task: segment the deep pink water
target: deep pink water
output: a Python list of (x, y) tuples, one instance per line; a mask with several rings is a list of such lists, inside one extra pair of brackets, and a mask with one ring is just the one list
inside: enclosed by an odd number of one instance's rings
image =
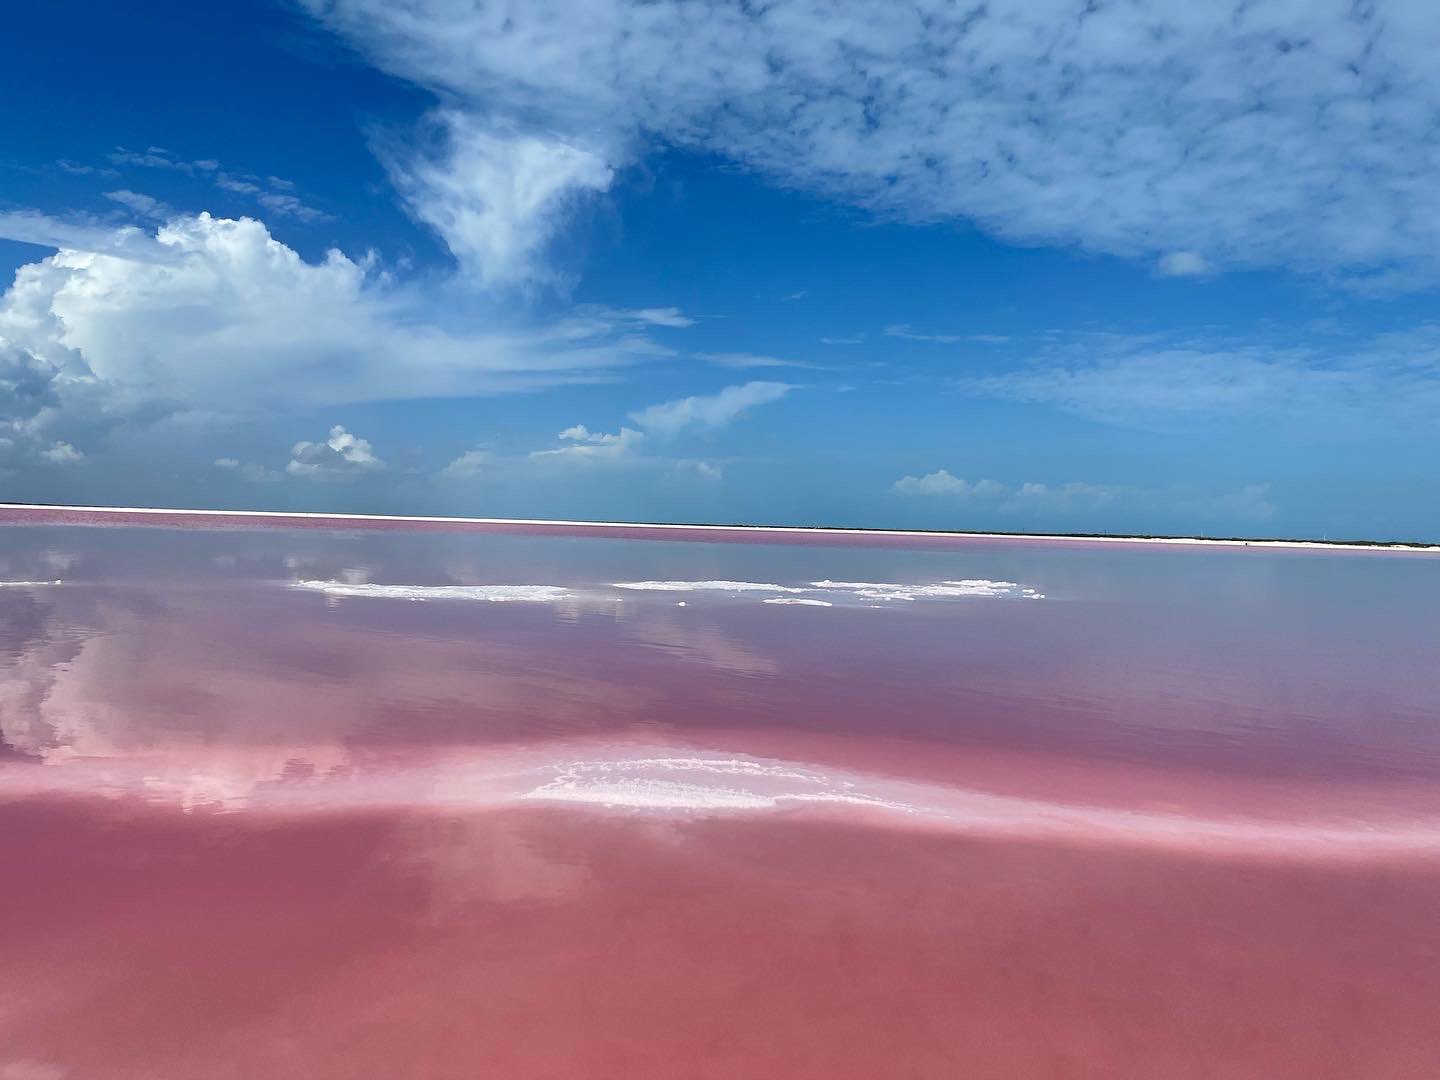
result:
[(1375, 1080), (1440, 1077), (1440, 559), (1420, 554), (1168, 548), (998, 541), (767, 543), (484, 530), (226, 527), (177, 518), (162, 528), (81, 528), (59, 513), (0, 515), (0, 1031), (0, 1078), (431, 1077), (1217, 1078)]

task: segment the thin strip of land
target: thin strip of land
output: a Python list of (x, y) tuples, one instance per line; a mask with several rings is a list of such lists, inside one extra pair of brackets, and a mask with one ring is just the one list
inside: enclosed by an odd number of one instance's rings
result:
[(767, 536), (813, 539), (834, 538), (909, 538), (919, 540), (976, 539), (1135, 544), (1188, 545), (1335, 550), (1375, 550), (1440, 554), (1440, 544), (1406, 541), (1350, 540), (1337, 541), (1293, 538), (1133, 535), (1094, 533), (1039, 533), (951, 530), (918, 530), (790, 525), (754, 525), (715, 523), (691, 523), (335, 513), (226, 509), (91, 506), (28, 503), (0, 503), (0, 511), (12, 524), (29, 519), (80, 524), (162, 524), (165, 518), (194, 518), (218, 524), (230, 521), (287, 523), (356, 525), (379, 524), (545, 530), (592, 530), (634, 534), (644, 532), (676, 535), (747, 534), (756, 538)]

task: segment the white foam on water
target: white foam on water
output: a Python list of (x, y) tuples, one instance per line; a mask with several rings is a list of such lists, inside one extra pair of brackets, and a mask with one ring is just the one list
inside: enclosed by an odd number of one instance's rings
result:
[(799, 605), (829, 608), (835, 606), (830, 601), (801, 597), (784, 596), (766, 598), (762, 602), (766, 604), (783, 605)]
[(575, 594), (566, 587), (551, 585), (470, 585), (428, 586), (396, 584), (352, 583), (331, 581), (301, 580), (290, 583), (292, 587), (339, 597), (360, 597), (402, 599), (416, 601), (445, 600), (465, 600), (495, 602), (553, 603), (573, 599)]
[(57, 579), (53, 581), (0, 581), (0, 588), (10, 587), (11, 588), (42, 588), (62, 585), (62, 581)]

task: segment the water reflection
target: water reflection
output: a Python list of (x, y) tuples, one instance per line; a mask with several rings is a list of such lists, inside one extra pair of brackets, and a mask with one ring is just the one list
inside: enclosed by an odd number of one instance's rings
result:
[(989, 546), (913, 551), (492, 536), (38, 528), (4, 528), (0, 605), (0, 865), (15, 868), (0, 899), (0, 1076), (206, 1077), (505, 1076), (509, 1077), (754, 1076), (1265, 1076), (1271, 1080), (1440, 1076), (1432, 1003), (1440, 992), (1440, 720), (1433, 560)]

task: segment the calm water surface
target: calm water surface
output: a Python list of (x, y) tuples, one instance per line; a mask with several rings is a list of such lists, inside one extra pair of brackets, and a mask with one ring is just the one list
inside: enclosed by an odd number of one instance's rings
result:
[(778, 543), (332, 528), (77, 527), (7, 512), (0, 538), (0, 1078), (418, 1077), (601, 1078), (1426, 1078), (1440, 1074), (1440, 559), (1424, 555), (961, 540), (904, 544)]

